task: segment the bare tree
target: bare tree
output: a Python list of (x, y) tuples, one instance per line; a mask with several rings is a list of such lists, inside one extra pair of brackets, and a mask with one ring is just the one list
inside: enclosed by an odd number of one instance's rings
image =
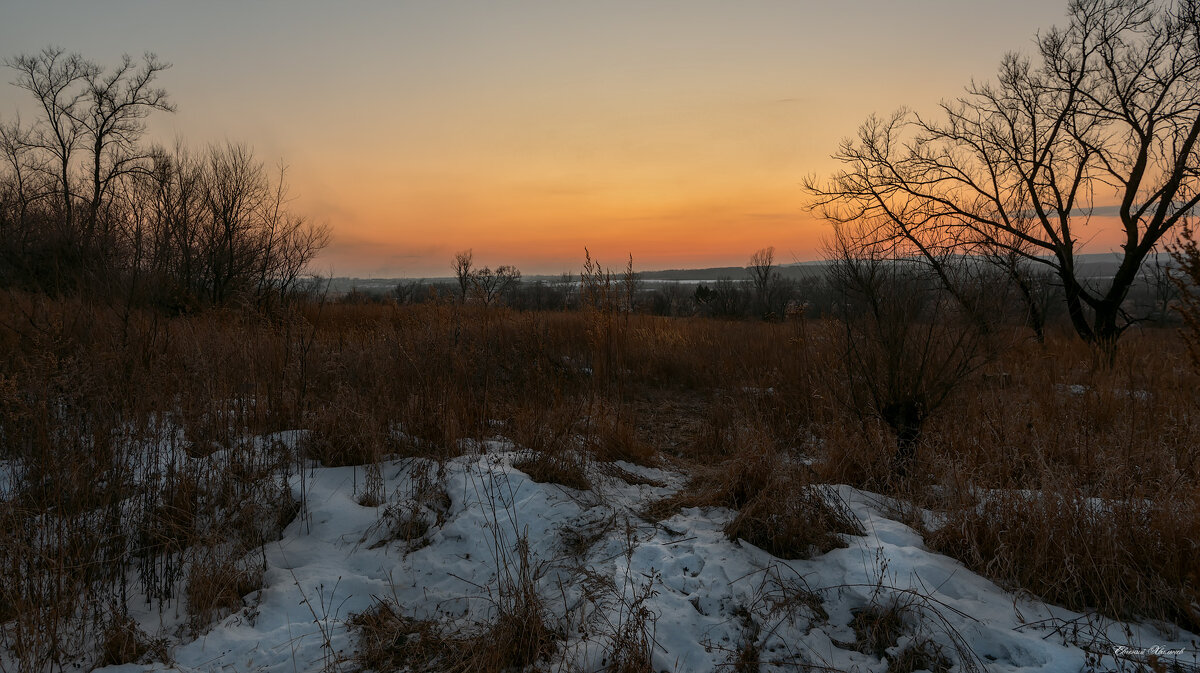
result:
[(315, 255), (329, 242), (329, 228), (292, 213), (288, 208), (288, 191), (282, 166), (273, 180), (248, 147), (231, 143), (210, 148), (201, 158), (194, 158), (181, 146), (171, 153), (156, 150), (152, 167), (143, 180), (153, 205), (148, 236), (152, 247), (146, 263), (158, 280), (168, 285), (169, 305), (183, 309), (200, 301), (220, 305), (235, 301), (255, 304), (264, 309), (286, 300)]
[(75, 53), (68, 54), (60, 47), (47, 47), (37, 54), (20, 56), (5, 60), (5, 65), (18, 72), (14, 85), (32, 93), (43, 113), (32, 145), (53, 157), (51, 172), (57, 182), (56, 189), (62, 208), (62, 222), (65, 228), (72, 225), (73, 178), (73, 157), (84, 131), (80, 121), (87, 91), (80, 90), (77, 85), (97, 75), (97, 66)]
[(329, 240), (329, 227), (315, 224), (289, 210), (284, 170), (273, 180), (246, 146), (227, 143), (194, 158), (180, 144), (173, 152), (141, 145), (147, 117), (153, 112), (174, 110), (164, 90), (154, 85), (160, 74), (170, 66), (148, 52), (139, 63), (127, 56), (111, 71), (59, 48), (52, 47), (3, 62), (18, 73), (14, 84), (31, 93), (41, 109), (36, 125), (0, 124), (0, 231), (5, 264), (0, 270), (3, 280), (43, 289), (78, 291), (88, 288), (113, 297), (124, 282), (127, 309), (139, 295), (171, 309), (185, 310), (203, 303), (251, 302), (266, 307), (286, 298), (313, 257)]
[(6, 170), (0, 173), (0, 261), (0, 277), (10, 282), (19, 277), (28, 280), (31, 270), (29, 266), (41, 263), (40, 256), (30, 249), (35, 239), (33, 232), (37, 206), (54, 193), (43, 159), (35, 149), (33, 132), (18, 121), (0, 125), (0, 163)]
[(154, 205), (149, 230), (148, 270), (158, 289), (157, 301), (164, 307), (174, 311), (184, 312), (197, 305), (202, 264), (200, 258), (204, 192), (203, 164), (179, 142), (172, 151), (154, 147), (150, 152), (152, 159), (149, 173), (137, 181), (145, 198)]
[(153, 110), (174, 111), (174, 106), (169, 103), (165, 90), (152, 86), (158, 75), (171, 66), (160, 61), (153, 53), (145, 53), (141, 67), (135, 67), (130, 56), (124, 55), (120, 64), (109, 73), (93, 65), (88, 72), (82, 105), (69, 113), (86, 139), (91, 156), (87, 171), (91, 191), (83, 234), (84, 241), (92, 240), (105, 203), (112, 199), (116, 182), (134, 173), (148, 171), (149, 154), (139, 150), (138, 145), (145, 130), (144, 120)]
[[(946, 252), (975, 253), (984, 247), (1008, 251), (1033, 264), (1048, 266), (1062, 281), (1070, 321), (1081, 338), (1110, 352), (1130, 320), (1121, 307), (1145, 258), (1164, 235), (1188, 216), (1200, 201), (1200, 8), (1200, 0), (1076, 0), (1070, 4), (1068, 26), (1039, 35), (1035, 60), (1012, 54), (1004, 59), (996, 83), (970, 85), (962, 97), (943, 104), (940, 121), (901, 111), (886, 119), (872, 117), (861, 127), (857, 139), (845, 141), (834, 156), (845, 167), (824, 184), (809, 178), (805, 187), (816, 196), (814, 207), (834, 222), (862, 221), (872, 226), (871, 237), (893, 242), (896, 255), (920, 258), (941, 278)], [(1112, 278), (1098, 284), (1080, 276), (1075, 265), (1080, 232), (1096, 213), (1110, 211), (1118, 218), (1124, 237), (1120, 266)]]
[(757, 251), (751, 256), (749, 270), (755, 293), (756, 308), (760, 316), (767, 317), (772, 311), (771, 292), (775, 277), (774, 264), (774, 247), (767, 247)]
[(471, 281), (473, 270), (473, 251), (469, 249), (467, 250), (458, 252), (453, 259), (453, 266), (456, 278), (458, 282), (460, 290), (460, 303), (465, 303), (469, 292), (471, 288)]
[[(41, 110), (37, 122), (28, 132), (18, 133), (15, 125), (6, 145), (37, 157), (35, 161), (10, 161), (10, 167), (25, 169), (17, 181), (28, 185), (35, 171), (48, 177), (60, 211), (46, 221), (53, 230), (40, 233), (59, 281), (82, 281), (80, 274), (91, 272), (90, 286), (100, 279), (110, 279), (122, 252), (116, 247), (131, 244), (143, 230), (133, 223), (119, 221), (130, 212), (104, 213), (117, 197), (118, 183), (138, 173), (147, 173), (152, 167), (151, 157), (138, 147), (145, 130), (143, 121), (153, 110), (173, 111), (164, 90), (152, 86), (158, 75), (169, 66), (147, 53), (140, 68), (127, 55), (111, 72), (80, 56), (56, 47), (47, 47), (37, 54), (21, 55), (4, 63), (18, 73), (14, 84), (32, 94)], [(131, 193), (121, 195), (128, 207)]]
[(520, 282), (521, 273), (515, 266), (503, 265), (493, 270), (488, 267), (477, 269), (470, 274), (471, 293), (486, 306), (492, 305), (502, 297), (504, 293)]
[(4, 185), (6, 190), (5, 201), (12, 210), (7, 219), (21, 230), (25, 229), (25, 222), (30, 206), (35, 202), (48, 195), (49, 191), (44, 178), (44, 166), (34, 149), (33, 132), (17, 120), (11, 123), (0, 125), (0, 158), (7, 166), (11, 180)]

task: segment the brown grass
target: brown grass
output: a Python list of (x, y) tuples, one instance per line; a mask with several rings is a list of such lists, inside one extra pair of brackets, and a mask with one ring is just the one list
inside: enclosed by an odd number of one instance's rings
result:
[(806, 558), (845, 546), (844, 535), (863, 535), (861, 525), (833, 491), (814, 484), (808, 467), (760, 443), (749, 445), (736, 455), (711, 467), (697, 468), (693, 480), (676, 494), (652, 505), (647, 514), (653, 518), (665, 518), (686, 507), (725, 507), (739, 511), (724, 530), (731, 540), (742, 539), (782, 558)]
[[(195, 580), (199, 605), (234, 606), (215, 577), (238, 575), (190, 565), (201, 548), (223, 542), (243, 556), (279, 532), (298, 511), (286, 481), (308, 457), (330, 464), (366, 465), (368, 502), (385, 502), (371, 471), (386, 454), (444, 459), (499, 433), (530, 452), (524, 467), (546, 479), (579, 485), (576, 459), (654, 464), (666, 457), (694, 472), (692, 484), (654, 509), (659, 517), (686, 506), (721, 506), (739, 510), (728, 533), (785, 557), (818, 553), (858, 530), (818, 484), (843, 483), (896, 494), (947, 516), (929, 543), (991, 577), (1065, 605), (1121, 616), (1159, 616), (1196, 629), (1200, 623), (1189, 607), (1200, 593), (1200, 407), (1194, 392), (1200, 385), (1183, 340), (1170, 330), (1130, 331), (1110, 368), (1070, 336), (1052, 332), (1043, 346), (1014, 331), (1010, 349), (947, 401), (925, 428), (910, 483), (899, 487), (886, 479), (895, 438), (866, 410), (849, 408), (836, 368), (839, 327), (821, 320), (776, 324), (602, 313), (532, 313), (435, 303), (417, 306), (310, 304), (271, 319), (228, 310), (176, 317), (39, 295), (3, 293), (0, 304), (0, 456), (15, 471), (11, 488), (0, 497), (0, 587), (0, 616), (27, 671), (54, 666), (106, 627), (99, 610), (76, 610), (75, 605), (109, 605), (128, 576), (137, 578), (133, 591), (156, 602), (174, 601)], [(285, 430), (308, 430), (298, 446), (287, 436), (261, 446), (253, 438)], [(1079, 504), (1090, 498), (1113, 504), (1101, 515)], [(1012, 489), (1041, 493), (1024, 501)]]
[(245, 606), (244, 597), (262, 588), (263, 571), (261, 566), (256, 566), (246, 560), (233, 558), (219, 550), (208, 550), (190, 566), (185, 583), (185, 589), (190, 617), (189, 624), (193, 634), (200, 634), (215, 621)]
[(513, 466), (528, 475), (534, 481), (540, 483), (553, 483), (579, 490), (591, 490), (591, 484), (587, 474), (587, 461), (581, 453), (572, 451), (560, 451), (555, 453), (539, 452), (528, 452), (513, 462)]
[(1083, 611), (1097, 610), (1112, 617), (1129, 619), (1152, 618), (1172, 621), (1194, 632), (1200, 628), (1200, 583), (1197, 541), (1200, 537), (1200, 513), (1195, 502), (1170, 504), (1150, 501), (1111, 501), (1083, 499), (1080, 489), (1060, 484), (1034, 493), (1001, 491), (973, 507), (952, 513), (943, 526), (925, 537), (931, 548), (963, 560), (969, 567), (1013, 587), (1025, 588), (1048, 602)]
[(873, 603), (863, 608), (852, 611), (851, 627), (855, 635), (855, 640), (852, 645), (854, 650), (882, 658), (886, 655), (886, 650), (896, 645), (904, 630), (903, 608), (898, 602), (884, 605)]
[(940, 647), (931, 641), (923, 639), (915, 639), (894, 656), (889, 657), (887, 673), (912, 673), (923, 670), (932, 673), (948, 673), (953, 663), (942, 653)]
[(494, 618), (486, 624), (465, 628), (457, 628), (427, 620), (416, 620), (404, 615), (401, 607), (388, 600), (379, 600), (372, 609), (353, 616), (349, 621), (358, 633), (358, 649), (354, 660), (365, 669), (380, 671), (408, 670), (417, 672), (476, 673), (497, 673), (522, 670), (545, 660), (554, 652), (562, 635), (548, 626), (545, 606), (523, 562), (513, 582), (501, 582)]
[(396, 539), (408, 543), (410, 551), (427, 543), (426, 536), (431, 528), (442, 525), (452, 503), (445, 484), (445, 476), (441, 469), (443, 464), (439, 463), (435, 466), (427, 460), (417, 460), (411, 464), (407, 483), (397, 488), (394, 501), (387, 505), (376, 525), (383, 532), (374, 546), (381, 546)]
[(149, 663), (153, 661), (170, 662), (165, 640), (152, 638), (147, 634), (127, 615), (115, 614), (109, 618), (100, 635), (97, 666), (119, 665), (137, 663)]
[(397, 606), (388, 601), (377, 601), (373, 608), (353, 616), (347, 622), (358, 631), (358, 645), (355, 660), (363, 669), (383, 672), (388, 671), (408, 670), (414, 673), (432, 673), (451, 670), (452, 660), (461, 656), (460, 643), (449, 637), (436, 622), (415, 620), (403, 615)]

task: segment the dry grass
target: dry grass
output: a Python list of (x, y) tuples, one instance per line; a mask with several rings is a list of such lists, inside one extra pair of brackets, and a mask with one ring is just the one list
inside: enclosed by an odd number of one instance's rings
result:
[(742, 630), (739, 645), (730, 658), (729, 664), (733, 673), (757, 673), (761, 670), (762, 656), (761, 646), (758, 641), (761, 634), (761, 627), (750, 612), (743, 608), (735, 611), (735, 615), (741, 623)]
[(373, 608), (353, 616), (347, 621), (358, 633), (358, 646), (354, 660), (364, 669), (381, 672), (407, 670), (416, 673), (432, 673), (451, 670), (452, 660), (461, 656), (460, 643), (447, 636), (436, 622), (415, 620), (403, 615), (394, 603), (378, 600)]
[(492, 625), (481, 632), (466, 633), (426, 620), (417, 620), (404, 616), (399, 607), (381, 600), (372, 609), (354, 616), (348, 621), (358, 634), (358, 645), (355, 662), (364, 669), (376, 671), (411, 671), (415, 673), (497, 673), (523, 670), (545, 658), (554, 651), (557, 635), (547, 629), (536, 614), (520, 614), (502, 615)]
[(303, 425), (308, 431), (300, 449), (306, 457), (319, 461), (325, 466), (365, 465), (381, 461), (391, 448), (387, 424), (374, 413), (374, 404), (345, 393), (335, 396), (336, 403), (321, 406), (311, 410)]
[[(1197, 629), (1200, 591), (1200, 407), (1194, 392), (1200, 385), (1182, 339), (1169, 330), (1130, 332), (1110, 368), (1068, 335), (1051, 333), (1044, 347), (1013, 334), (1010, 347), (973, 383), (957, 391), (925, 426), (911, 482), (900, 487), (887, 479), (896, 440), (876, 418), (844, 405), (846, 382), (835, 375), (839, 327), (824, 321), (775, 324), (603, 313), (528, 313), (435, 303), (416, 306), (309, 304), (271, 319), (226, 310), (172, 318), (75, 300), (9, 293), (0, 297), (0, 456), (14, 477), (1, 499), (0, 618), (26, 671), (56, 665), (107, 627), (101, 610), (77, 610), (77, 605), (108, 606), (129, 576), (135, 594), (163, 604), (193, 590), (216, 613), (241, 601), (237, 571), (212, 571), (191, 563), (202, 548), (221, 542), (243, 555), (279, 533), (299, 508), (286, 484), (308, 457), (330, 464), (366, 465), (365, 504), (383, 504), (376, 465), (387, 455), (445, 459), (500, 433), (530, 452), (521, 466), (537, 478), (582, 487), (586, 461), (654, 464), (666, 457), (693, 470), (692, 484), (653, 509), (658, 518), (692, 505), (738, 509), (728, 533), (782, 556), (805, 556), (837, 546), (858, 527), (818, 484), (843, 483), (889, 492), (945, 514), (949, 522), (930, 535), (930, 543), (991, 577), (1067, 605), (1123, 616), (1157, 616)], [(307, 439), (258, 442), (252, 438), (287, 430), (308, 430)], [(436, 509), (426, 504), (410, 522), (436, 525)], [(1080, 503), (1111, 503), (1101, 514)]]
[(942, 653), (940, 647), (931, 641), (924, 639), (914, 639), (895, 655), (889, 657), (887, 673), (913, 673), (917, 671), (929, 671), (929, 673), (948, 673), (953, 663)]
[(806, 558), (848, 545), (843, 535), (862, 535), (863, 531), (858, 521), (833, 491), (813, 483), (808, 467), (760, 443), (751, 445), (719, 464), (696, 470), (693, 480), (676, 494), (652, 505), (646, 514), (657, 519), (664, 518), (686, 507), (724, 507), (738, 510), (737, 515), (724, 529), (731, 540), (744, 540), (782, 558)]
[(109, 618), (100, 635), (97, 666), (120, 665), (138, 663), (149, 663), (153, 661), (169, 662), (169, 654), (165, 640), (152, 638), (147, 634), (127, 615), (115, 614)]
[(1193, 630), (1200, 628), (1200, 545), (1200, 414), (1193, 391), (1200, 382), (1188, 366), (1182, 343), (1164, 331), (1129, 336), (1114, 367), (1094, 367), (1093, 354), (1072, 341), (1056, 340), (1041, 348), (1025, 345), (1000, 364), (991, 380), (956, 402), (956, 419), (941, 419), (924, 464), (932, 483), (941, 484), (940, 492), (914, 495), (947, 514), (947, 522), (926, 538), (932, 547), (960, 559), (970, 567), (1015, 588), (1025, 588), (1048, 601), (1111, 616), (1164, 618)]
[(852, 611), (851, 627), (855, 635), (855, 641), (851, 644), (854, 650), (882, 658), (887, 654), (886, 650), (896, 645), (905, 628), (903, 615), (904, 609), (900, 603), (894, 602), (886, 604), (872, 603), (866, 607)]
[(864, 531), (855, 517), (832, 490), (783, 477), (771, 484), (766, 490), (746, 504), (724, 531), (732, 539), (741, 539), (757, 546), (780, 558), (807, 558), (848, 546), (843, 536), (863, 535)]
[(651, 466), (656, 463), (657, 453), (653, 446), (639, 437), (636, 430), (636, 420), (631, 418), (632, 412), (629, 407), (613, 408), (609, 405), (596, 405), (591, 411), (588, 424), (585, 430), (587, 434), (587, 447), (598, 460), (609, 462), (624, 461), (641, 465)]
[(541, 483), (553, 483), (579, 490), (591, 490), (591, 484), (587, 474), (587, 461), (584, 455), (575, 451), (564, 450), (552, 453), (542, 452), (528, 452), (513, 462), (514, 468), (526, 473), (533, 481)]
[(963, 560), (968, 566), (1009, 586), (1027, 589), (1045, 601), (1083, 611), (1097, 610), (1108, 616), (1127, 619), (1152, 618), (1175, 622), (1194, 632), (1200, 628), (1200, 547), (1200, 513), (1196, 502), (1171, 504), (1147, 501), (1088, 499), (1081, 497), (1081, 489), (1061, 485), (1034, 492), (997, 491), (976, 506), (952, 513), (943, 526), (925, 537), (931, 548)]
[(443, 464), (417, 459), (410, 464), (408, 481), (397, 488), (393, 501), (387, 505), (374, 528), (380, 538), (372, 548), (397, 540), (409, 543), (409, 551), (426, 544), (426, 535), (433, 527), (442, 525), (451, 505), (451, 500), (446, 488)]
[(193, 634), (200, 634), (215, 621), (246, 606), (243, 598), (262, 588), (263, 569), (244, 559), (236, 559), (220, 550), (202, 550), (202, 557), (195, 560), (188, 571), (185, 583), (185, 592), (190, 618), (188, 623)]
[(353, 616), (348, 623), (357, 630), (359, 641), (355, 661), (365, 669), (380, 671), (399, 671), (462, 673), (498, 673), (524, 670), (550, 658), (563, 636), (548, 624), (547, 608), (537, 590), (536, 582), (523, 544), (518, 543), (516, 568), (504, 566), (492, 617), (487, 623), (460, 628), (427, 620), (416, 620), (404, 615), (402, 608), (389, 600), (378, 600), (372, 609)]

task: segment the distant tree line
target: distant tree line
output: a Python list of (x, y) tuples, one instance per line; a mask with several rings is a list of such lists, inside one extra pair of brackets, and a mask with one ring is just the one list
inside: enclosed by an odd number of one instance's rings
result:
[(13, 84), (32, 95), (38, 115), (31, 123), (19, 118), (0, 122), (0, 285), (52, 293), (87, 293), (114, 296), (182, 312), (207, 305), (272, 305), (284, 300), (296, 289), (307, 264), (329, 240), (329, 230), (290, 211), (284, 171), (270, 172), (245, 145), (228, 143), (192, 153), (181, 142), (171, 149), (144, 145), (145, 119), (153, 112), (173, 112), (167, 93), (156, 85), (159, 75), (170, 66), (147, 53), (139, 63), (127, 56), (109, 69), (63, 49), (52, 47), (3, 61), (16, 75)]
[[(774, 263), (774, 250), (766, 247), (751, 255), (744, 278), (721, 277), (714, 281), (645, 281), (633, 269), (632, 258), (621, 273), (602, 269), (588, 254), (580, 274), (565, 273), (555, 278), (525, 279), (516, 267), (476, 268), (472, 251), (459, 252), (452, 261), (455, 281), (401, 280), (390, 290), (355, 288), (338, 298), (343, 303), (377, 303), (420, 304), (429, 302), (501, 305), (520, 311), (577, 311), (589, 307), (667, 317), (708, 317), (718, 319), (780, 321), (807, 318), (844, 318), (846, 309), (846, 278), (838, 255), (832, 252), (828, 264), (807, 266), (804, 275), (783, 275)], [(1039, 341), (1048, 326), (1066, 328), (1070, 323), (1060, 281), (1053, 274), (1018, 264), (1018, 275), (985, 258), (963, 258), (943, 264), (954, 272), (960, 298), (970, 292), (989, 325), (1026, 326)], [(1175, 308), (1180, 293), (1170, 279), (1168, 262), (1164, 258), (1146, 266), (1129, 292), (1125, 307), (1148, 325), (1176, 325), (1181, 319)], [(894, 260), (894, 267), (914, 282), (942, 283), (929, 267), (916, 260)]]

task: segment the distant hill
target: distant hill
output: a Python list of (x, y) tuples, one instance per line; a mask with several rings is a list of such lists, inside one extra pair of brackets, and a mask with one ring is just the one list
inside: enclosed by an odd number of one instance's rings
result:
[[(663, 281), (678, 281), (682, 282), (715, 281), (722, 278), (729, 278), (735, 280), (750, 280), (750, 274), (747, 267), (714, 267), (695, 269), (680, 269), (639, 272), (639, 276), (642, 280)], [(775, 271), (784, 277), (795, 278), (807, 276), (822, 269), (827, 263), (822, 261), (779, 265), (775, 267)]]

